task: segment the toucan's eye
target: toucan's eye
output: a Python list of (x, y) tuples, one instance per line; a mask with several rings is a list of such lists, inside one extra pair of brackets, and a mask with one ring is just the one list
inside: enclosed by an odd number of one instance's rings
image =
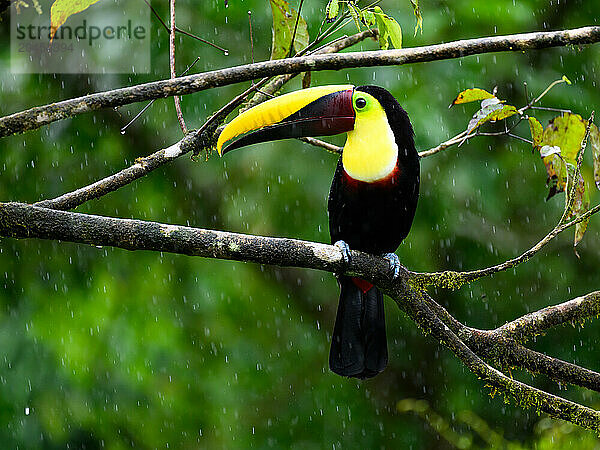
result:
[(355, 102), (355, 105), (357, 109), (362, 109), (367, 105), (367, 101), (362, 97), (358, 97)]

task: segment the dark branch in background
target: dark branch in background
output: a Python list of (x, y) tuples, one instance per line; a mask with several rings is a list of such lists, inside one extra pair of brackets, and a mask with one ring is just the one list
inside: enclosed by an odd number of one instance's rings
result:
[[(235, 98), (209, 118), (200, 129), (190, 132), (180, 141), (165, 149), (161, 149), (148, 156), (137, 159), (133, 165), (94, 183), (52, 199), (41, 201), (35, 204), (42, 207), (65, 210), (74, 208), (89, 200), (99, 198), (126, 185), (168, 162), (191, 151), (195, 154), (212, 146), (218, 136), (216, 132), (218, 124), (246, 99), (247, 95), (263, 86), (268, 82), (270, 78), (265, 78), (255, 84)], [(320, 53), (337, 52), (367, 38), (377, 36), (373, 31), (365, 31), (336, 42), (334, 45), (318, 50)], [(296, 75), (282, 75), (276, 78), (263, 89), (267, 93), (275, 92)], [(266, 98), (266, 94), (258, 94), (254, 96), (247, 106), (252, 106), (261, 102)]]
[(456, 319), (444, 308), (432, 299), (428, 294), (424, 293), (424, 297), (433, 312), (478, 356), (503, 367), (511, 366), (523, 368), (535, 373), (543, 374), (558, 382), (568, 383), (600, 392), (600, 374), (580, 366), (551, 357), (529, 349), (521, 345), (518, 341), (523, 341), (553, 327), (561, 325), (567, 320), (572, 321), (581, 321), (594, 316), (600, 311), (600, 296), (596, 293), (591, 293), (585, 296), (583, 300), (577, 299), (529, 314), (501, 327), (491, 330), (482, 330), (466, 326)]
[(586, 319), (600, 315), (600, 291), (596, 291), (560, 304), (544, 308), (536, 312), (527, 314), (496, 329), (494, 332), (507, 338), (511, 338), (519, 342), (523, 342), (530, 338), (543, 333), (549, 329), (557, 326), (569, 323), (579, 323)]
[[(398, 306), (408, 314), (424, 331), (440, 341), (454, 353), (470, 370), (488, 385), (500, 391), (523, 407), (533, 407), (550, 415), (596, 431), (600, 431), (600, 412), (537, 389), (508, 377), (482, 360), (459, 336), (455, 330), (445, 324), (431, 308), (435, 302), (424, 292), (411, 286), (410, 273), (403, 268), (397, 280), (391, 280), (388, 262), (382, 258), (352, 250), (350, 263), (344, 263), (340, 250), (334, 246), (291, 239), (262, 237), (135, 220), (111, 218), (53, 210), (17, 203), (0, 203), (0, 236), (19, 238), (37, 238), (123, 248), (129, 250), (151, 250), (214, 258), (244, 261), (252, 261), (257, 263), (310, 268), (356, 276), (372, 281), (395, 300)], [(494, 345), (503, 345), (500, 339)]]
[(441, 60), (491, 52), (516, 51), (571, 45), (591, 44), (600, 41), (600, 26), (593, 26), (576, 29), (548, 32), (540, 32), (480, 38), (414, 48), (381, 51), (353, 52), (341, 54), (323, 54), (256, 63), (177, 78), (173, 80), (164, 80), (93, 94), (34, 108), (13, 114), (0, 119), (0, 137), (35, 129), (56, 121), (102, 108), (117, 107), (136, 102), (177, 95), (184, 95), (208, 89), (265, 77), (307, 71), (336, 70), (347, 68), (400, 65), (412, 63)]

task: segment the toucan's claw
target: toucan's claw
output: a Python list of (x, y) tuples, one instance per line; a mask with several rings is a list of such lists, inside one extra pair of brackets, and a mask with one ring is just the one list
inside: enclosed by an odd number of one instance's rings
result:
[(383, 255), (384, 260), (385, 259), (389, 262), (390, 266), (390, 270), (393, 274), (393, 279), (395, 279), (399, 276), (401, 265), (399, 258), (396, 253), (387, 253)]
[(345, 266), (349, 265), (350, 263), (351, 258), (349, 245), (346, 242), (342, 240), (338, 240), (334, 245), (340, 250), (342, 254), (342, 258)]

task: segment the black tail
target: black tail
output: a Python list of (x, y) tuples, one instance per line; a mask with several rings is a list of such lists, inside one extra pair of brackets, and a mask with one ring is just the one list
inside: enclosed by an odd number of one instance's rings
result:
[(339, 281), (341, 290), (329, 357), (330, 369), (339, 375), (363, 379), (373, 377), (384, 370), (387, 365), (388, 358), (383, 298), (382, 293), (374, 286), (367, 290), (369, 284), (359, 279), (360, 288), (350, 277), (340, 277)]

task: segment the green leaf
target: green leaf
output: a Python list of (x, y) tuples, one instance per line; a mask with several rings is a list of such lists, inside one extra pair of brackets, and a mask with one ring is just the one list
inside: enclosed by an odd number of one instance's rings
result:
[(379, 37), (380, 49), (388, 50), (390, 41), (393, 46), (398, 49), (402, 48), (402, 31), (400, 26), (396, 20), (391, 17), (386, 15), (378, 5), (373, 10), (376, 20), (379, 33)]
[(366, 10), (362, 11), (362, 20), (365, 25), (370, 28), (376, 25), (376, 19), (374, 13), (370, 11)]
[(326, 8), (326, 21), (329, 23), (334, 22), (337, 17), (339, 13), (339, 0), (330, 0)]
[(556, 117), (550, 121), (543, 134), (542, 139), (542, 145), (557, 146), (561, 148), (561, 154), (565, 161), (575, 165), (576, 158), (581, 146), (586, 130), (586, 121), (580, 115), (567, 113), (562, 116)]
[[(282, 0), (270, 0), (273, 18), (272, 41), (271, 60), (286, 58), (290, 52), (292, 42), (291, 42), (298, 15), (297, 11), (289, 5), (288, 1)], [(300, 15), (294, 39), (293, 48), (297, 52), (308, 46), (309, 40), (307, 25), (304, 19)]]
[(359, 31), (361, 30), (360, 19), (361, 11), (354, 3), (350, 2), (347, 3), (348, 10), (350, 13), (354, 21), (356, 26)]
[(590, 132), (589, 141), (592, 148), (593, 162), (593, 174), (595, 183), (597, 188), (600, 189), (600, 132), (597, 126), (593, 122), (590, 127)]
[(51, 5), (50, 16), (51, 22), (50, 41), (52, 42), (54, 36), (59, 27), (64, 24), (69, 17), (86, 9), (90, 6), (99, 1), (100, 0), (57, 0)]
[(420, 10), (419, 4), (419, 0), (410, 0), (414, 13), (416, 19), (416, 23), (414, 31), (414, 36), (416, 36), (418, 31), (420, 30), (422, 35), (423, 31), (423, 19)]
[(386, 15), (384, 20), (388, 21), (387, 22), (387, 27), (390, 39), (393, 46), (397, 49), (402, 49), (402, 30), (400, 26), (397, 21), (393, 18)]
[(543, 127), (539, 121), (534, 117), (529, 117), (528, 120), (530, 128), (533, 144), (534, 149), (539, 149), (542, 144)]
[(378, 32), (380, 49), (387, 50), (389, 47), (389, 33), (387, 29), (387, 22), (384, 21), (383, 16), (386, 16), (378, 5), (374, 9), (374, 15), (376, 19), (377, 26), (379, 33)]
[(496, 96), (482, 89), (478, 88), (472, 88), (463, 91), (459, 93), (450, 106), (476, 101), (493, 98)]

